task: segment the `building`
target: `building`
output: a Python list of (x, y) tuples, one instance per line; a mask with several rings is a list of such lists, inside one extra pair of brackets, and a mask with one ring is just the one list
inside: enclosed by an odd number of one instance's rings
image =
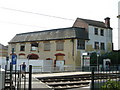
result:
[(83, 53), (89, 53), (96, 52), (100, 54), (101, 53), (107, 52), (112, 50), (112, 29), (110, 26), (110, 18), (106, 17), (108, 18), (105, 18), (105, 23), (103, 22), (92, 20), (77, 18), (72, 27), (66, 28), (55, 29), (42, 31), (32, 32), (17, 34), (16, 35), (9, 43), (9, 49), (8, 51), (10, 56), (12, 52), (11, 52), (14, 47), (14, 53), (18, 56), (18, 59), (32, 59), (49, 60), (53, 60), (55, 66), (60, 65), (65, 65), (82, 66), (82, 57)]
[(120, 2), (119, 0), (118, 7), (118, 17), (117, 15), (118, 19), (118, 48), (120, 51)]
[(1, 44), (0, 45), (0, 58), (6, 57), (8, 54), (8, 47)]

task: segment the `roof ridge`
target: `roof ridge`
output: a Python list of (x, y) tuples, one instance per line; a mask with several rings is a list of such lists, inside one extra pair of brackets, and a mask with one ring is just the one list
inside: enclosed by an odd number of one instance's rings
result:
[(78, 16), (78, 19), (86, 20), (98, 22), (104, 23), (105, 22), (101, 21), (89, 19), (79, 18)]
[(29, 34), (32, 33), (32, 34), (35, 33), (46, 32), (59, 30), (66, 29), (76, 28), (78, 27), (65, 27), (67, 28), (63, 28), (51, 29), (47, 30), (37, 31), (29, 32), (16, 34), (17, 35)]

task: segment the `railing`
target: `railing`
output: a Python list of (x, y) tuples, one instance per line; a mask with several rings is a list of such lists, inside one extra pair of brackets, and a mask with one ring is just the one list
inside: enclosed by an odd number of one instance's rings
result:
[(112, 70), (113, 71), (120, 70), (119, 66), (112, 66), (107, 70), (106, 69), (102, 67), (101, 69), (99, 66), (99, 68), (96, 66), (85, 67), (77, 66), (66, 66), (60, 67), (56, 66), (58, 67), (50, 66), (33, 66), (32, 71), (33, 69), (33, 73), (41, 73), (45, 72), (43, 73), (48, 72), (48, 73), (57, 72), (69, 72), (76, 71), (87, 72), (91, 72), (93, 67), (94, 69), (94, 71), (106, 71)]
[[(20, 66), (20, 70), (13, 70), (13, 65), (10, 64), (10, 70), (7, 69), (7, 64), (5, 67), (5, 75), (4, 80), (5, 78), (4, 87), (3, 89), (7, 90), (5, 89), (9, 90), (7, 89), (12, 90), (27, 90), (25, 89), (31, 90), (32, 83), (31, 85), (32, 79), (32, 67), (30, 64), (29, 68), (29, 72), (25, 72), (27, 71), (23, 72)], [(23, 76), (25, 77), (22, 77)]]
[(118, 70), (118, 67), (114, 66), (110, 68), (111, 69), (104, 71), (106, 70), (102, 71), (95, 71), (93, 67), (91, 74), (92, 75), (91, 78), (91, 90), (120, 90), (120, 70)]

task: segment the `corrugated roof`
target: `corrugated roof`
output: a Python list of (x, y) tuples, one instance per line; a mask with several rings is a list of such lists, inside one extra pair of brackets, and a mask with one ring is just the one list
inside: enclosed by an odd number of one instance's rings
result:
[(20, 42), (24, 42), (39, 41), (50, 40), (65, 39), (75, 38), (88, 39), (88, 34), (86, 30), (83, 28), (72, 27), (68, 28), (63, 28), (57, 29), (47, 30), (34, 32), (30, 32), (26, 33), (16, 34), (16, 36), (8, 43)]

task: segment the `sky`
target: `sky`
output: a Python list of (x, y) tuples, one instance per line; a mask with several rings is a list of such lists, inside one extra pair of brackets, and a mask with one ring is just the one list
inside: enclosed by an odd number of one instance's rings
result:
[(113, 38), (114, 48), (115, 50), (118, 49), (118, 21), (117, 17), (118, 13), (118, 3), (120, 0), (0, 0), (0, 43), (4, 45), (8, 45), (8, 43), (16, 34), (21, 33), (37, 31), (53, 29), (60, 28), (71, 27), (76, 19), (77, 17), (87, 19), (95, 20), (104, 22), (104, 18), (109, 17), (111, 18), (111, 26), (113, 29)]

